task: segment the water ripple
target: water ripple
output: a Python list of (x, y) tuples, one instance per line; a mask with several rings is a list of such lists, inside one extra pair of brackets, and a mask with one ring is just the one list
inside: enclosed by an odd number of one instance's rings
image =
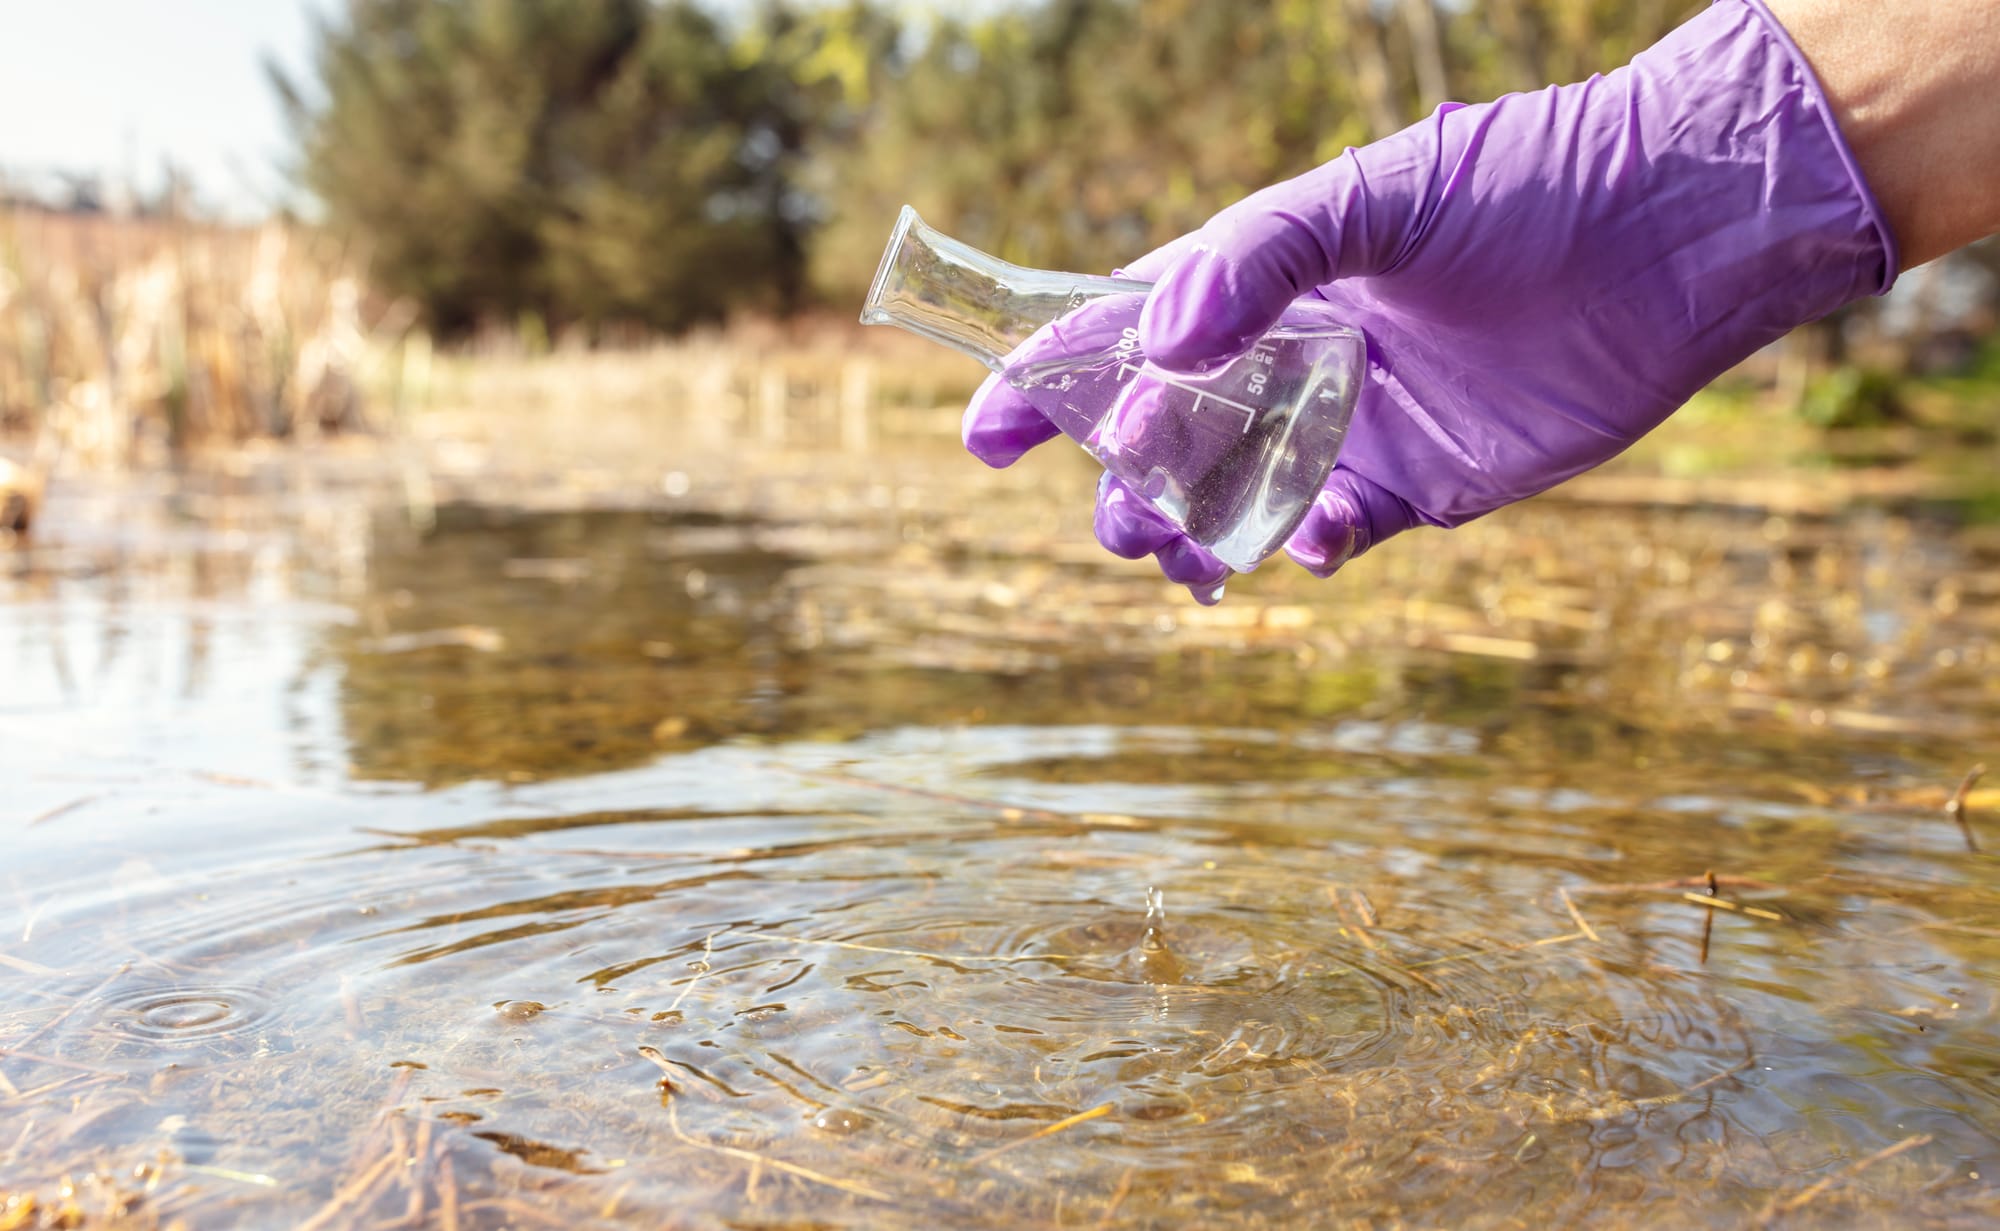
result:
[(137, 986), (108, 992), (99, 1008), (99, 1019), (107, 1025), (137, 1038), (164, 1043), (200, 1041), (248, 1033), (274, 1019), (278, 1007), (264, 991), (247, 985), (191, 984), (163, 986)]

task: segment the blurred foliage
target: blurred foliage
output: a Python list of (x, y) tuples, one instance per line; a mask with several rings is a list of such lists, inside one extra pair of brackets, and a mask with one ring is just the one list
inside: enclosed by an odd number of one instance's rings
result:
[[(907, 201), (949, 233), (1013, 261), (1104, 272), (1198, 226), (1221, 206), (1412, 122), (1446, 99), (1482, 99), (1613, 69), (1702, 7), (1700, 0), (1030, 0), (960, 6), (902, 0), (765, 0), (734, 6), (671, 0), (354, 0), (320, 27), (313, 82), (274, 78), (296, 121), (301, 177), (336, 226), (364, 241), (380, 289), (406, 297), (445, 335), (493, 322), (528, 340), (633, 329), (674, 331), (739, 313), (787, 315), (814, 304), (850, 306), (861, 298), (897, 208)], [(1906, 280), (1900, 310), (1865, 300), (1800, 334), (1787, 397), (1816, 421), (1840, 425), (1901, 417), (1888, 386), (1905, 373), (1961, 369), (2000, 304), (2000, 253), (1989, 245)]]
[(271, 75), (296, 124), (301, 178), (335, 224), (366, 239), (382, 289), (408, 297), (447, 334), (488, 321), (675, 330), (740, 309), (789, 312), (817, 297), (847, 302), (864, 286), (895, 208), (907, 199), (967, 240), (1021, 261), (1094, 270), (1118, 263), (1193, 227), (1228, 201), (1410, 121), (1444, 98), (1486, 96), (1620, 62), (1686, 14), (1665, 0), (1630, 5), (1587, 0), (1494, 0), (1462, 7), (1417, 0), (1056, 0), (964, 10), (870, 1), (767, 0), (742, 12), (676, 0), (355, 0), (320, 25), (311, 82)]
[(831, 204), (832, 221), (814, 252), (817, 282), (825, 292), (851, 298), (867, 283), (888, 221), (904, 199), (958, 237), (1010, 259), (1050, 267), (1103, 271), (1192, 229), (1229, 202), (1413, 121), (1447, 98), (1481, 98), (1618, 65), (1687, 15), (1668, 3), (1614, 4), (1582, 0), (1500, 0), (1450, 7), (1423, 0), (1237, 0), (1049, 0), (1041, 5), (1007, 8), (978, 21), (938, 20), (908, 57), (881, 66), (885, 84), (854, 140), (819, 160), (817, 189)]
[(1910, 417), (1899, 395), (1899, 382), (1894, 375), (1874, 368), (1864, 368), (1850, 365), (1834, 369), (1811, 383), (1800, 400), (1799, 413), (1808, 422), (1823, 428), (1852, 428), (1881, 426)]
[(774, 6), (739, 30), (685, 1), (610, 0), (580, 5), (554, 0), (357, 0), (317, 30), (316, 80), (309, 88), (271, 70), (298, 136), (302, 178), (335, 224), (367, 239), (382, 289), (412, 298), (432, 325), (450, 334), (488, 319), (602, 326), (627, 322), (674, 331), (742, 305), (789, 311), (801, 299), (811, 205), (794, 187), (810, 135), (840, 123), (839, 43), (889, 26), (865, 10), (816, 10), (811, 21)]

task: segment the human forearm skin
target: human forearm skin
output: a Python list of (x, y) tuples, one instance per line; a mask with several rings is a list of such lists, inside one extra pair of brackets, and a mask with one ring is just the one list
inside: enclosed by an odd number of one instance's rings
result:
[(1899, 244), (1901, 268), (1913, 267), (2000, 230), (2000, 0), (1764, 0), (1817, 74), (1839, 125)]

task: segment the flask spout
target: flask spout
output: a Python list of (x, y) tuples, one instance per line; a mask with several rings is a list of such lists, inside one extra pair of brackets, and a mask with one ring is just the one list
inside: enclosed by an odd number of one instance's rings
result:
[(901, 211), (870, 288), (860, 319), (865, 324), (891, 324), (962, 352), (996, 372), (1005, 370), (1007, 356), (1037, 331), (1091, 299), (1110, 294), (1145, 292), (1150, 284), (1118, 279), (1052, 272), (1019, 266), (988, 255), (931, 227), (907, 204)]

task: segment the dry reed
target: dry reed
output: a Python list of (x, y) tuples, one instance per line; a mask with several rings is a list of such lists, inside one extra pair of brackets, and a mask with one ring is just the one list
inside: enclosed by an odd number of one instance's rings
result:
[(0, 440), (33, 447), (34, 459), (0, 471), (0, 487), (35, 493), (59, 456), (90, 468), (139, 466), (191, 449), (376, 427), (404, 435), (416, 410), (434, 411), (448, 436), (511, 410), (526, 412), (504, 431), (572, 437), (639, 430), (646, 453), (669, 457), (746, 432), (768, 447), (824, 444), (866, 453), (878, 432), (915, 424), (947, 434), (981, 373), (976, 365), (933, 347), (829, 317), (785, 326), (753, 321), (679, 340), (635, 337), (602, 349), (565, 337), (545, 351), (501, 330), (439, 356), (409, 303), (384, 301), (367, 287), (364, 262), (326, 233), (298, 225), (229, 226), (174, 219), (74, 215), (16, 206), (0, 209)]
[(122, 466), (202, 445), (299, 436), (363, 426), (363, 369), (385, 323), (396, 334), (409, 323), (409, 312), (371, 311), (381, 322), (373, 333), (363, 323), (366, 297), (354, 262), (337, 244), (305, 228), (276, 224), (245, 228), (172, 219), (74, 215), (17, 207), (0, 212), (0, 434), (35, 439), (37, 468), (45, 472), (58, 452), (89, 465)]

